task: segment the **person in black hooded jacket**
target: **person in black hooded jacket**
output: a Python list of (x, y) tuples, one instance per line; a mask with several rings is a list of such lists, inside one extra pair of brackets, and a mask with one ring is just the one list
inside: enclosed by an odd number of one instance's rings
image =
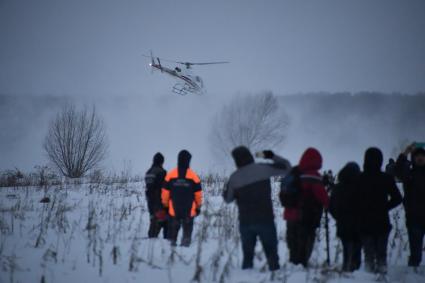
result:
[(332, 189), (330, 203), (329, 211), (336, 221), (337, 229), (337, 235), (341, 240), (343, 247), (343, 271), (351, 272), (360, 268), (361, 262), (361, 241), (358, 229), (358, 207), (359, 201), (357, 200), (359, 191), (359, 179), (361, 172), (359, 165), (355, 162), (351, 162), (346, 164), (338, 174), (338, 184)]
[(166, 214), (163, 208), (161, 201), (161, 191), (165, 176), (167, 172), (163, 169), (164, 157), (162, 154), (158, 152), (154, 155), (153, 159), (153, 163), (149, 170), (145, 173), (146, 196), (148, 208), (150, 216), (150, 224), (148, 232), (148, 237), (153, 238), (157, 238), (162, 228), (164, 238), (167, 238), (167, 227)]
[(370, 272), (375, 272), (384, 274), (387, 270), (386, 265), (388, 237), (392, 227), (390, 223), (389, 211), (399, 205), (402, 201), (402, 197), (397, 187), (393, 177), (381, 171), (383, 160), (382, 152), (377, 148), (370, 148), (365, 152), (364, 165), (364, 170), (359, 179), (359, 220), (358, 224), (364, 250), (366, 270)]
[(264, 158), (273, 160), (275, 163), (255, 163), (252, 155), (248, 148), (241, 146), (234, 149), (232, 153), (237, 169), (230, 177), (223, 192), (224, 201), (228, 203), (236, 201), (239, 211), (239, 216), (240, 230), (243, 253), (243, 258), (242, 269), (253, 269), (254, 251), (258, 236), (259, 237), (265, 253), (270, 271), (279, 269), (279, 260), (277, 250), (277, 235), (274, 220), (273, 207), (271, 197), (271, 186), (270, 177), (274, 176), (285, 175), (291, 168), (290, 163), (286, 160), (276, 155), (270, 150), (261, 152)]
[[(413, 144), (406, 149), (404, 153), (400, 154), (396, 163), (396, 176), (403, 182), (404, 198), (404, 204), (409, 241), (410, 251), (410, 255), (408, 265), (412, 267), (418, 267), (422, 260), (423, 241), (425, 234), (425, 148), (417, 148)], [(411, 163), (408, 159), (409, 154), (411, 154)]]

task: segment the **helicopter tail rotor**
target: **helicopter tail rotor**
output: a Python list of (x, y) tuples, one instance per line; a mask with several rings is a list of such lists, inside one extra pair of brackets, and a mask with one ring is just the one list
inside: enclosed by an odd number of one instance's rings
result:
[[(163, 71), (161, 67), (161, 62), (159, 57), (154, 57), (152, 50), (150, 52), (150, 56), (145, 55), (143, 53), (142, 56), (150, 58), (148, 57), (150, 57), (151, 61), (149, 64), (149, 65), (151, 68), (151, 74), (153, 74), (154, 70), (154, 65), (155, 67), (159, 66), (158, 70), (159, 69), (160, 69), (162, 73)], [(156, 65), (155, 60), (156, 58), (157, 63)]]
[[(150, 53), (151, 63), (150, 61), (149, 65), (151, 68), (151, 74), (155, 73), (154, 72), (154, 70), (153, 66), (155, 63), (153, 53), (151, 49)], [(149, 57), (145, 55), (144, 55), (142, 56)]]
[(159, 57), (156, 58), (161, 71), (162, 73), (163, 71), (161, 67), (161, 62)]

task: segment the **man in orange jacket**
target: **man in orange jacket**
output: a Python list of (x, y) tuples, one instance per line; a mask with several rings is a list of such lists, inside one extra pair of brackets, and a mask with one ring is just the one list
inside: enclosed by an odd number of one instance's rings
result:
[(178, 156), (178, 166), (166, 175), (164, 186), (162, 190), (161, 197), (163, 206), (167, 209), (170, 216), (169, 224), (168, 237), (174, 247), (177, 241), (178, 232), (182, 225), (183, 231), (183, 237), (181, 243), (182, 246), (189, 246), (191, 242), (191, 237), (193, 229), (193, 221), (194, 217), (200, 214), (200, 210), (202, 203), (202, 189), (200, 180), (196, 173), (189, 168), (191, 158), (191, 154), (186, 150), (182, 150)]

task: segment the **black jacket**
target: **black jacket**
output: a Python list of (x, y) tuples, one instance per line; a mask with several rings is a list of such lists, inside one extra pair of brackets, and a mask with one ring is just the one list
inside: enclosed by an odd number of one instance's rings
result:
[(389, 216), (389, 211), (397, 206), (402, 202), (402, 198), (393, 177), (381, 171), (382, 161), (382, 154), (380, 150), (375, 148), (371, 148), (366, 151), (364, 167), (364, 172), (360, 175), (359, 182), (359, 223), (358, 221), (360, 232), (364, 235), (377, 235), (391, 231), (391, 226)]
[(161, 196), (161, 190), (164, 183), (164, 179), (166, 175), (166, 171), (160, 166), (154, 164), (146, 173), (145, 177), (146, 191), (146, 196), (150, 215), (154, 215), (158, 210), (162, 209)]
[(239, 216), (240, 224), (268, 224), (273, 223), (274, 219), (273, 207), (271, 197), (271, 185), (270, 178), (273, 176), (285, 175), (291, 168), (287, 160), (275, 155), (273, 158), (274, 164), (262, 163), (254, 163), (254, 159), (248, 149), (240, 147), (232, 153), (238, 168), (230, 177), (223, 192), (223, 197), (225, 202), (229, 203), (236, 200), (239, 210)]
[(404, 155), (400, 155), (396, 163), (396, 176), (403, 182), (404, 198), (404, 204), (406, 216), (406, 225), (418, 225), (425, 226), (425, 166), (419, 167), (414, 165), (410, 163)]
[(350, 240), (355, 240), (359, 238), (358, 227), (359, 207), (359, 179), (361, 172), (357, 164), (353, 163), (349, 163), (342, 169), (338, 175), (338, 184), (332, 188), (329, 211), (336, 221), (337, 227), (337, 236), (343, 239)]

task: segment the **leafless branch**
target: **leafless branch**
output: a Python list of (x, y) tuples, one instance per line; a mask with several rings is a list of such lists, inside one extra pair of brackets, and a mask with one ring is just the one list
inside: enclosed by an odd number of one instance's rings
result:
[(95, 107), (90, 110), (85, 107), (82, 111), (77, 111), (74, 105), (67, 105), (62, 110), (52, 121), (43, 146), (50, 160), (64, 176), (75, 178), (80, 177), (97, 166), (105, 158), (108, 147), (106, 137), (106, 130), (103, 120), (97, 115)]
[(289, 119), (285, 111), (279, 107), (278, 101), (274, 95), (269, 92), (254, 95), (237, 96), (227, 105), (225, 105), (215, 118), (211, 131), (210, 140), (214, 151), (219, 158), (228, 158), (230, 152), (235, 146), (244, 145), (254, 151), (281, 146), (285, 140), (288, 126), (289, 126)]

